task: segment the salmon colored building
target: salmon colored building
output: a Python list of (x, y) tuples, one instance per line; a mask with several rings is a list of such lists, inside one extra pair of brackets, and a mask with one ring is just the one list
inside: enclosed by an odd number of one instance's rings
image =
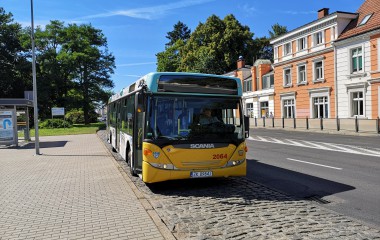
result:
[(278, 118), (282, 117), (287, 118), (336, 118), (336, 112), (335, 61), (334, 45), (333, 44), (351, 21), (357, 18), (357, 13), (337, 12), (330, 14), (327, 7), (318, 11), (318, 18), (314, 21), (293, 30), (270, 41), (274, 50), (274, 107), (274, 117)]
[(380, 116), (380, 34), (380, 4), (379, 0), (366, 0), (358, 10), (355, 19), (352, 20), (334, 43), (336, 55), (337, 101), (337, 110), (339, 117), (346, 118), (355, 118), (374, 119)]
[(237, 62), (237, 69), (233, 72), (228, 73), (224, 75), (239, 77), (241, 79), (243, 88), (243, 97), (244, 114), (252, 118), (257, 117), (255, 118), (269, 117), (273, 116), (274, 112), (274, 76), (273, 71), (272, 64), (270, 60), (263, 59), (259, 59), (254, 62), (253, 66), (245, 65), (245, 61), (243, 57), (240, 57)]

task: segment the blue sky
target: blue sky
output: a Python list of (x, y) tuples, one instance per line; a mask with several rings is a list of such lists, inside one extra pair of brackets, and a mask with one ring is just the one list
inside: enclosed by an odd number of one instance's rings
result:
[[(67, 23), (89, 23), (97, 29), (101, 29), (107, 38), (109, 50), (116, 57), (116, 71), (111, 77), (115, 84), (114, 91), (118, 91), (136, 80), (141, 76), (156, 70), (156, 53), (163, 51), (168, 40), (166, 36), (168, 32), (173, 30), (173, 26), (179, 21), (183, 22), (193, 31), (200, 22), (204, 23), (208, 17), (214, 14), (222, 19), (229, 14), (233, 14), (241, 24), (249, 26), (255, 37), (268, 36), (268, 32), (275, 23), (286, 26), (291, 30), (317, 19), (317, 10), (326, 7), (330, 9), (330, 13), (338, 11), (355, 12), (365, 0), (233, 0), (181, 0), (177, 1), (163, 0), (142, 0), (138, 1), (126, 0), (34, 0), (34, 17), (35, 25), (45, 26), (52, 20), (59, 20)], [(0, 6), (14, 15), (14, 20), (24, 26), (30, 26), (31, 19), (30, 8), (30, 0), (0, 0)]]

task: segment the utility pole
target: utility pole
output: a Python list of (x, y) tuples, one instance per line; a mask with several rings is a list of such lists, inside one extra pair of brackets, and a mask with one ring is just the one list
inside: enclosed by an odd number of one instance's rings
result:
[(40, 155), (39, 144), (38, 122), (38, 118), (37, 97), (37, 93), (36, 72), (36, 65), (35, 48), (34, 29), (34, 25), (33, 4), (33, 0), (31, 0), (31, 33), (32, 53), (32, 64), (33, 84), (33, 97), (34, 117), (35, 137), (35, 147), (36, 155)]

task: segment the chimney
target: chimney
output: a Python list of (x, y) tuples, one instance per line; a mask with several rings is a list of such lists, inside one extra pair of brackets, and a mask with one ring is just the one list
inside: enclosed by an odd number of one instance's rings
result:
[(322, 18), (328, 15), (329, 13), (329, 8), (323, 8), (319, 10), (318, 11), (318, 19)]
[(237, 69), (239, 69), (245, 67), (245, 61), (243, 57), (241, 56), (239, 56), (239, 58), (237, 62)]

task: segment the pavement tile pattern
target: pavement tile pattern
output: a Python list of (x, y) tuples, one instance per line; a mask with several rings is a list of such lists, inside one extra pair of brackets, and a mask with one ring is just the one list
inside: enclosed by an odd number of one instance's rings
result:
[(119, 170), (114, 160), (96, 134), (86, 135), (47, 137), (40, 138), (40, 151), (42, 155), (35, 156), (34, 144), (16, 148), (0, 148), (0, 239), (95, 239), (164, 239), (157, 227), (147, 213)]
[[(380, 239), (380, 230), (353, 219), (329, 210), (314, 202), (300, 199), (296, 199), (243, 178), (213, 179), (201, 179), (174, 181), (146, 185), (138, 178), (129, 176), (153, 207), (162, 220), (177, 239), (289, 239), (293, 240), (300, 239), (356, 239)], [(118, 153), (113, 153), (114, 157), (123, 169), (129, 174), (128, 166)], [(110, 148), (104, 132), (97, 132), (109, 150)]]

